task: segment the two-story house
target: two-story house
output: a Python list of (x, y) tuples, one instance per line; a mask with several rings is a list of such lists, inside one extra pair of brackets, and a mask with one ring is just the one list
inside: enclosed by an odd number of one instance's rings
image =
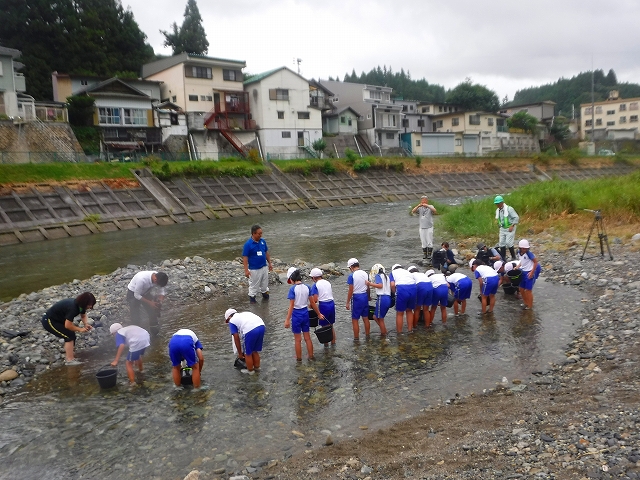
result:
[(69, 96), (89, 96), (95, 100), (94, 109), (93, 124), (101, 129), (103, 146), (107, 152), (115, 152), (125, 150), (152, 152), (158, 151), (162, 145), (161, 130), (154, 120), (153, 104), (159, 102), (160, 92), (160, 83), (155, 81), (146, 81), (138, 79), (122, 79), (115, 77), (108, 78), (85, 75), (71, 75), (52, 72), (53, 97), (56, 102), (64, 102)]
[(22, 55), (19, 50), (4, 47), (0, 46), (0, 117), (4, 116), (12, 118), (19, 115), (18, 104), (18, 94), (26, 92), (26, 84), (24, 74), (17, 72), (23, 65), (15, 60)]
[(311, 145), (317, 140), (322, 138), (322, 122), (321, 109), (310, 105), (310, 81), (285, 66), (249, 77), (243, 84), (250, 102), (252, 114), (255, 121), (263, 158), (278, 158), (287, 159), (315, 155)]
[(400, 150), (400, 141), (399, 137), (402, 127), (401, 117), (402, 105), (394, 104), (391, 99), (392, 88), (379, 86), (345, 82), (323, 80), (319, 82), (333, 93), (332, 100), (335, 109), (340, 110), (350, 106), (355, 112), (359, 112), (361, 116), (358, 122), (358, 139), (366, 151), (378, 154), (387, 153)]
[(142, 65), (142, 77), (146, 80), (153, 80), (161, 82), (161, 102), (170, 102), (183, 110), (186, 114), (190, 137), (193, 141), (191, 147), (200, 158), (215, 159), (231, 154), (245, 155), (255, 140), (255, 123), (252, 119), (248, 97), (243, 88), (243, 71), (247, 62), (187, 53), (183, 53)]
[(640, 108), (640, 98), (620, 99), (618, 91), (611, 91), (607, 100), (599, 102), (581, 104), (581, 139), (602, 140), (634, 139), (638, 138), (638, 132)]

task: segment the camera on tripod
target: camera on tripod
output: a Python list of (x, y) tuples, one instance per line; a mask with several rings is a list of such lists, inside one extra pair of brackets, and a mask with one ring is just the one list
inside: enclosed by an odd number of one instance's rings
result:
[(600, 257), (604, 259), (605, 253), (604, 254), (605, 246), (610, 260), (613, 260), (610, 248), (601, 210), (583, 209), (585, 211), (594, 213), (594, 219), (583, 251), (580, 260), (584, 260), (586, 251), (595, 229), (597, 233), (600, 249)]
[(598, 220), (602, 219), (601, 210), (583, 209), (585, 211), (594, 213), (595, 219)]

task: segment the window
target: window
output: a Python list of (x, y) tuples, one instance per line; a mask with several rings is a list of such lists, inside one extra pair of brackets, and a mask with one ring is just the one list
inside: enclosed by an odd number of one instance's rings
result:
[(382, 92), (378, 91), (370, 91), (369, 93), (369, 97), (370, 99), (381, 100), (382, 98)]
[(402, 105), (402, 112), (407, 112), (408, 110), (408, 106), (406, 105)]
[(392, 133), (386, 133), (386, 139), (391, 140), (393, 140), (395, 137), (396, 136)]
[(629, 117), (631, 118), (630, 119), (629, 121), (633, 123), (634, 122), (638, 122), (638, 115), (633, 115)]
[(638, 110), (638, 102), (631, 102), (629, 105), (629, 110), (635, 111), (633, 110)]
[(478, 114), (474, 115), (470, 115), (469, 118), (469, 124), (472, 125), (480, 125), (480, 115)]
[(352, 126), (352, 120), (350, 117), (348, 120), (348, 126)]
[(489, 126), (494, 126), (494, 118), (489, 118), (487, 119), (488, 125)]
[(120, 109), (111, 107), (99, 107), (99, 123), (101, 124), (120, 125), (121, 121), (120, 120)]
[(291, 132), (289, 131), (282, 131), (281, 134), (282, 134), (282, 138), (291, 138)]
[(338, 103), (339, 101), (339, 97), (334, 97), (332, 100), (333, 103)]
[(615, 121), (608, 121), (607, 124), (607, 126), (613, 126), (615, 125)]
[(88, 80), (81, 80), (81, 82), (80, 82), (82, 86), (87, 86), (88, 84)]
[(367, 114), (367, 119), (371, 119), (371, 117), (372, 119), (371, 114)]
[(443, 126), (443, 121), (441, 120), (439, 120), (435, 122), (436, 128), (442, 128)]
[(272, 100), (277, 100), (288, 101), (289, 99), (289, 93), (288, 89), (270, 89), (269, 92), (269, 99)]
[(602, 119), (596, 119), (596, 126), (601, 126), (602, 124)]
[(171, 101), (175, 103), (177, 100), (177, 95), (176, 97), (175, 95), (171, 97)]
[(416, 147), (420, 147), (421, 145), (421, 140), (416, 140)]
[(602, 114), (602, 106), (597, 106), (596, 109), (595, 113), (598, 114)]
[(589, 107), (585, 108), (585, 115), (591, 115), (592, 113), (592, 107)]
[(284, 113), (286, 112), (282, 111), (278, 111), (277, 114), (278, 115), (278, 119), (284, 119)]
[(223, 69), (223, 79), (227, 81), (234, 81), (239, 82), (243, 81), (243, 79), (242, 72), (239, 70), (235, 70)]
[(340, 118), (340, 122), (341, 124), (345, 124), (346, 122), (346, 118), (345, 116), (341, 116)]
[(129, 109), (125, 108), (123, 111), (124, 121), (125, 125), (147, 125), (146, 111), (141, 109)]
[(619, 120), (620, 125), (621, 124), (626, 123), (626, 116), (621, 116)]
[(407, 119), (402, 119), (402, 127), (407, 128), (409, 127), (409, 120)]
[(586, 120), (585, 125), (585, 127), (589, 127), (592, 126), (592, 120), (590, 119), (588, 120)]
[(607, 115), (613, 115), (617, 112), (614, 110), (607, 110)]
[(185, 66), (185, 77), (195, 78), (199, 78), (212, 79), (212, 69), (209, 67)]
[(412, 105), (410, 105), (410, 110), (413, 111), (414, 110), (414, 106)]
[(459, 119), (460, 121), (459, 117), (455, 117), (457, 118), (452, 118), (452, 126), (459, 126)]
[(298, 112), (298, 119), (310, 119), (310, 112)]
[(620, 104), (619, 109), (620, 112), (625, 111), (626, 111), (626, 104)]
[(443, 107), (441, 106), (439, 106), (439, 112), (442, 112), (443, 111)]
[(188, 97), (189, 101), (192, 101), (197, 102), (198, 100), (198, 95), (189, 95)]
[(426, 106), (422, 107), (422, 113), (429, 113), (430, 111), (430, 106)]
[(205, 95), (201, 95), (200, 97), (200, 101), (206, 101), (206, 97)]
[(420, 127), (424, 127), (425, 125), (425, 121), (423, 119), (419, 119), (417, 122), (417, 126)]
[(460, 139), (455, 139), (455, 146), (461, 146), (462, 144), (462, 140)]
[(395, 127), (396, 125), (396, 116), (392, 114), (389, 114), (388, 117), (388, 126), (392, 126)]

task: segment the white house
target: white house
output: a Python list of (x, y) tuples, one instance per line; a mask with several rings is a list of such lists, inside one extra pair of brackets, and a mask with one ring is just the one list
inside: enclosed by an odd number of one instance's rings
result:
[(253, 118), (255, 122), (263, 157), (288, 159), (306, 157), (316, 155), (311, 146), (315, 140), (322, 139), (322, 119), (320, 110), (310, 106), (310, 89), (308, 80), (286, 67), (281, 67), (251, 77), (244, 82), (244, 88), (248, 95)]

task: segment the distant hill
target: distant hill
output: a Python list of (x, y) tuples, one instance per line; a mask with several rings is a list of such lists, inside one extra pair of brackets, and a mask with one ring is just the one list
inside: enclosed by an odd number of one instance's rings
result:
[[(571, 118), (572, 112), (572, 105), (575, 106), (575, 113), (578, 117), (580, 113), (580, 104), (591, 102), (591, 92), (592, 76), (591, 72), (582, 72), (570, 79), (560, 78), (557, 82), (536, 87), (530, 87), (516, 92), (513, 100), (505, 106), (528, 104), (548, 100), (556, 102), (556, 114)], [(618, 83), (615, 72), (611, 70), (605, 75), (603, 70), (595, 70), (593, 75), (594, 81), (594, 101), (603, 101), (607, 99), (611, 90), (618, 90), (621, 98), (640, 97), (640, 85), (631, 83)]]

